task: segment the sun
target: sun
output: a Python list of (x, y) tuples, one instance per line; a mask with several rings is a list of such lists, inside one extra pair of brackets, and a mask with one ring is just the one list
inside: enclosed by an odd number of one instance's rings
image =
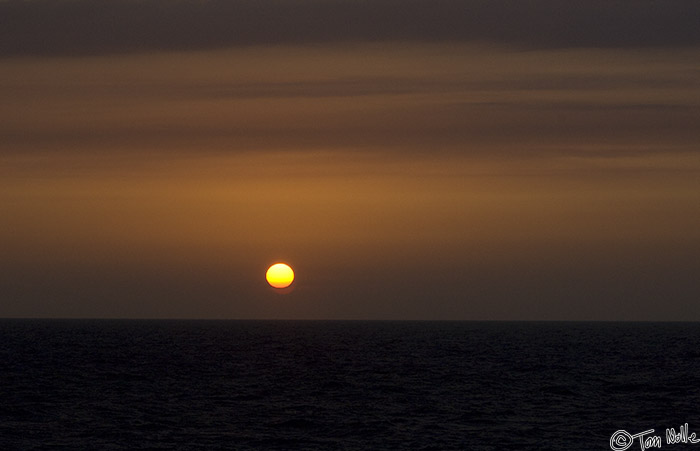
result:
[(291, 267), (284, 263), (276, 263), (269, 267), (266, 274), (266, 280), (273, 288), (281, 289), (289, 287), (294, 280), (294, 273)]

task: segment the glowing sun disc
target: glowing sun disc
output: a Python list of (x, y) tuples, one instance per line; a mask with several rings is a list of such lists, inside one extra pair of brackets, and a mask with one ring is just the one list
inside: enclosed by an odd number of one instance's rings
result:
[(276, 263), (269, 267), (266, 274), (266, 280), (272, 287), (282, 289), (290, 286), (294, 279), (294, 273), (292, 269), (289, 265), (282, 263)]

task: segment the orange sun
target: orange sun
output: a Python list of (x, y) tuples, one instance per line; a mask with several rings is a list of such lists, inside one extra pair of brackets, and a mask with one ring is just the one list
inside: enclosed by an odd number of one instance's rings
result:
[(266, 274), (266, 280), (273, 288), (281, 289), (289, 287), (294, 280), (294, 273), (291, 267), (284, 263), (276, 263), (269, 267)]

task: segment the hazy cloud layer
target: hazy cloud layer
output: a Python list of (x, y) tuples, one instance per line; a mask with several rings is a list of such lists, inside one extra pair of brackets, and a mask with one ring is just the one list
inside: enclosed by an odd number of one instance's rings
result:
[(438, 155), (453, 154), (482, 158), (505, 157), (526, 160), (555, 157), (606, 157), (696, 153), (700, 130), (695, 126), (700, 116), (700, 64), (692, 59), (693, 51), (599, 50), (515, 52), (489, 47), (457, 46), (402, 46), (385, 44), (336, 48), (332, 46), (311, 48), (240, 49), (210, 52), (187, 52), (154, 56), (133, 55), (105, 58), (60, 58), (5, 60), (1, 65), (0, 154), (60, 154), (70, 153), (139, 155), (144, 152), (165, 156), (278, 150), (329, 152), (350, 150), (380, 153)]
[(383, 0), (363, 1), (341, 0), (210, 0), (206, 1), (134, 0), (15, 0), (0, 2), (0, 55), (88, 55), (112, 53), (207, 49), (260, 44), (309, 44), (335, 42), (381, 41), (456, 42), (483, 41), (508, 44), (528, 48), (677, 46), (700, 45), (700, 2), (693, 0), (630, 0), (624, 1), (594, 0), (575, 2), (552, 0), (520, 1), (496, 0)]

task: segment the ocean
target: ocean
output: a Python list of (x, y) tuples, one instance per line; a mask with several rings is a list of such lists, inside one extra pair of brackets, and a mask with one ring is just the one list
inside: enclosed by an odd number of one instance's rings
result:
[[(638, 450), (657, 435), (663, 449), (700, 449), (690, 438), (695, 431), (700, 435), (700, 323), (535, 322), (269, 321), (89, 320), (40, 320), (0, 319), (0, 450), (64, 449), (69, 450), (149, 449), (316, 450)], [(667, 428), (680, 433), (687, 423), (686, 443), (668, 444)], [(654, 429), (640, 438), (634, 435)]]

